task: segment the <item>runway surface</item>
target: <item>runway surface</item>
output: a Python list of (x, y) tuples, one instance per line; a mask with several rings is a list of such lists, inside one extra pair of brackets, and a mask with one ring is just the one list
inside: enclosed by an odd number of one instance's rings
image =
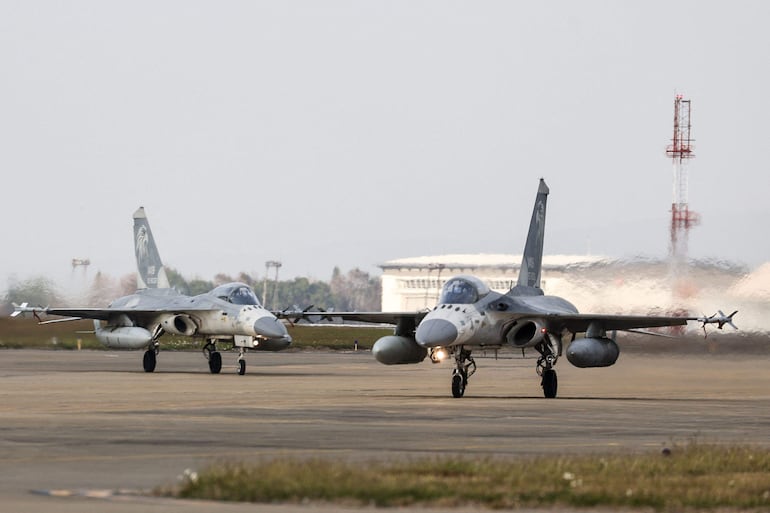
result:
[[(246, 511), (248, 505), (197, 503), (145, 498), (92, 499), (81, 496), (62, 498), (32, 494), (32, 490), (143, 490), (173, 482), (187, 469), (196, 469), (218, 460), (317, 456), (362, 460), (454, 454), (470, 456), (526, 456), (540, 454), (659, 450), (662, 446), (696, 437), (704, 441), (770, 445), (770, 375), (767, 356), (707, 355), (690, 358), (661, 355), (622, 355), (616, 366), (604, 369), (578, 369), (559, 361), (559, 399), (544, 400), (534, 368), (535, 359), (481, 359), (463, 399), (450, 397), (450, 363), (388, 367), (378, 364), (368, 352), (313, 352), (249, 354), (246, 376), (235, 374), (235, 353), (223, 353), (225, 366), (221, 375), (210, 375), (201, 353), (161, 352), (156, 372), (148, 375), (141, 370), (141, 352), (0, 350), (0, 504), (2, 511)], [(303, 506), (265, 506), (261, 511), (304, 511)]]

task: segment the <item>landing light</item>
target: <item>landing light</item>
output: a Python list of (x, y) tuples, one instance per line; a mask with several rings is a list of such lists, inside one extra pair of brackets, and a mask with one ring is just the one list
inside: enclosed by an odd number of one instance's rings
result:
[(447, 357), (447, 353), (445, 349), (441, 348), (436, 349), (431, 355), (431, 358), (435, 364), (442, 361)]

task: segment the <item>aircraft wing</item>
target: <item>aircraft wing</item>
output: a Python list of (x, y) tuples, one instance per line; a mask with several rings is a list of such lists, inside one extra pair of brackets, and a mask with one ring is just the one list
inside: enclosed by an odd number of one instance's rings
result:
[(397, 312), (359, 312), (315, 311), (274, 311), (272, 313), (277, 317), (291, 320), (295, 322), (301, 319), (312, 321), (320, 318), (328, 320), (339, 319), (358, 322), (380, 324), (390, 324), (397, 325), (407, 320), (412, 320), (415, 325), (429, 312), (425, 311)]
[[(568, 314), (542, 313), (535, 315), (520, 315), (516, 317), (540, 318), (553, 329), (558, 330), (566, 329), (575, 333), (585, 332), (591, 323), (596, 322), (603, 326), (605, 330), (624, 330), (684, 325), (691, 321), (703, 319), (692, 317), (662, 316), (586, 314)], [(404, 321), (412, 320), (417, 325), (428, 312), (424, 311), (398, 312), (358, 312), (314, 311), (274, 311), (273, 314), (277, 317), (291, 320), (295, 322), (301, 319), (312, 321), (319, 318), (328, 320), (339, 319), (350, 321), (366, 323), (393, 324), (397, 325)]]
[(536, 316), (544, 320), (551, 330), (561, 330), (566, 329), (574, 333), (584, 333), (592, 323), (598, 324), (608, 331), (617, 330), (621, 331), (627, 330), (660, 327), (686, 325), (688, 321), (700, 321), (700, 318), (692, 317), (664, 316), (620, 315), (590, 314), (541, 314)]
[[(65, 317), (65, 319), (61, 319), (55, 320), (60, 322), (84, 319), (91, 319), (107, 321), (116, 316), (121, 314), (138, 317), (156, 315), (162, 313), (184, 313), (194, 311), (198, 312), (207, 311), (213, 311), (209, 308), (157, 308), (153, 309), (115, 308), (39, 308), (22, 306), (24, 307), (16, 307), (16, 313), (30, 312), (34, 315), (44, 314)], [(46, 322), (56, 322), (54, 321), (43, 321)]]

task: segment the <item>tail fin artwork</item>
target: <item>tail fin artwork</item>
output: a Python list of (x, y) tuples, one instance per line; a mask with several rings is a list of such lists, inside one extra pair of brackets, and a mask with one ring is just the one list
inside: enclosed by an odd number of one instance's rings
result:
[(134, 231), (135, 253), (136, 257), (138, 274), (137, 285), (139, 289), (148, 288), (171, 288), (156, 245), (143, 207), (141, 207), (133, 214), (134, 224)]
[(540, 289), (541, 283), (541, 273), (544, 239), (547, 197), (550, 191), (544, 180), (541, 178), (539, 184), (528, 233), (527, 237), (517, 284), (513, 289)]

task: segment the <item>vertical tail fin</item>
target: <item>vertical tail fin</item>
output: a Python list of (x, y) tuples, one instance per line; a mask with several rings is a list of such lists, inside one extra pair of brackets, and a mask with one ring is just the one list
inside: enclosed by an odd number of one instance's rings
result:
[(541, 177), (534, 206), (521, 264), (519, 277), (517, 283), (517, 287), (540, 288), (545, 225), (547, 197), (550, 191), (544, 180)]
[(139, 289), (146, 288), (171, 288), (156, 245), (143, 207), (141, 207), (133, 214), (134, 224), (134, 235), (135, 251), (138, 273), (138, 277), (137, 284)]

